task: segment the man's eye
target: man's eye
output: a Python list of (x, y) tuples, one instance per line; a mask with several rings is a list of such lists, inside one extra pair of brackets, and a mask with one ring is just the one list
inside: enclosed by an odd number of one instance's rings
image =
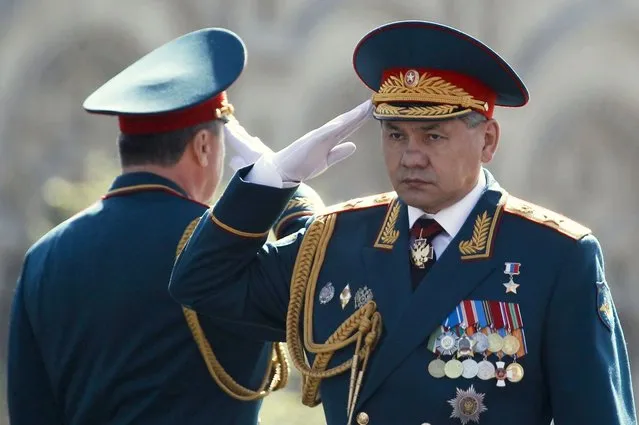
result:
[(389, 137), (394, 140), (399, 140), (403, 137), (401, 133), (393, 132), (389, 134)]
[(442, 136), (438, 134), (428, 134), (427, 137), (429, 140), (436, 141), (442, 139)]

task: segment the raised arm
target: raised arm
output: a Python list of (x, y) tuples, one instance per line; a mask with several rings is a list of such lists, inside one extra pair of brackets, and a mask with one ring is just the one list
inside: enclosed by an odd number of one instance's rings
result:
[(355, 149), (354, 144), (342, 142), (371, 116), (371, 104), (367, 101), (350, 111), (337, 117), (319, 128), (308, 133), (284, 149), (275, 153), (265, 152), (254, 165), (243, 168), (238, 171), (216, 205), (205, 214), (175, 264), (169, 288), (174, 298), (184, 305), (200, 313), (214, 317), (262, 326), (265, 332), (258, 337), (272, 339), (275, 333), (279, 341), (284, 339), (286, 314), (289, 298), (289, 285), (298, 250), (305, 228), (274, 243), (266, 243), (269, 231), (276, 222), (286, 223), (286, 207), (294, 208), (290, 202), (301, 183), (319, 175), (332, 165), (351, 155)]
[(297, 188), (281, 189), (246, 182), (244, 178), (251, 167), (238, 171), (215, 206), (206, 212), (175, 263), (169, 287), (170, 294), (180, 303), (204, 315), (255, 325), (263, 325), (265, 333), (259, 336), (270, 339), (283, 340), (288, 299), (288, 283), (297, 250), (298, 241), (303, 234), (304, 230), (276, 243), (266, 243), (268, 234)]

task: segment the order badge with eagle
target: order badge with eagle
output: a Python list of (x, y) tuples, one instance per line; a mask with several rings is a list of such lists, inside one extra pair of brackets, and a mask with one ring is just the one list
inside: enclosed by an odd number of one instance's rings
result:
[(416, 238), (410, 245), (410, 250), (411, 260), (414, 265), (419, 268), (424, 268), (428, 262), (434, 258), (434, 250), (432, 246), (427, 239), (420, 238)]

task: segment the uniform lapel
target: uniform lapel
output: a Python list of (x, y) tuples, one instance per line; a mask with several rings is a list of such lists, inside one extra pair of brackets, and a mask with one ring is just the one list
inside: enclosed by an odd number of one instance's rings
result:
[[(382, 313), (383, 335), (392, 329), (405, 303), (409, 301), (412, 294), (408, 256), (408, 216), (406, 204), (396, 199), (389, 204), (382, 226), (379, 222), (372, 222), (369, 231), (372, 243), (362, 249), (362, 254), (368, 285), (373, 291), (374, 300), (377, 304), (378, 310)], [(397, 238), (387, 237), (394, 230)]]
[[(377, 349), (364, 382), (358, 405), (370, 397), (392, 371), (421, 344), (425, 344), (428, 337), (437, 326), (442, 323), (451, 311), (475, 289), (495, 268), (496, 264), (490, 260), (494, 245), (494, 241), (506, 196), (505, 192), (489, 177), (488, 187), (458, 233), (407, 303), (396, 323), (381, 342)], [(393, 266), (399, 266), (400, 261), (393, 257)], [(410, 278), (407, 272), (403, 277), (408, 283)], [(383, 321), (385, 311), (381, 309)], [(408, 262), (406, 252), (403, 258)]]

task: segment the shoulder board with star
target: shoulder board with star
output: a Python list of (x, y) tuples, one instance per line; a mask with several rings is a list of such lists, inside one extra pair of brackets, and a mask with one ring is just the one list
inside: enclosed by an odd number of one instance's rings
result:
[(380, 206), (385, 206), (391, 203), (397, 196), (395, 192), (385, 192), (387, 193), (377, 194), (359, 198), (355, 198), (350, 200), (329, 206), (323, 209), (319, 213), (319, 215), (326, 215), (334, 213), (338, 213), (357, 210)]
[(509, 195), (504, 208), (505, 212), (516, 215), (528, 220), (551, 228), (567, 236), (577, 240), (591, 233), (591, 229), (588, 228), (569, 218), (540, 206), (513, 196)]

